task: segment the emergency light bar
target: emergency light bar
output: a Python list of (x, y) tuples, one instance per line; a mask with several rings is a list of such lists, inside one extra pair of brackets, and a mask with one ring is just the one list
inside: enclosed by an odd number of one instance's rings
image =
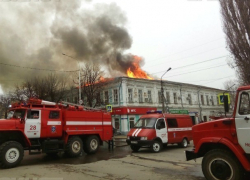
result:
[(147, 114), (162, 114), (162, 111), (152, 110), (151, 111), (147, 111)]

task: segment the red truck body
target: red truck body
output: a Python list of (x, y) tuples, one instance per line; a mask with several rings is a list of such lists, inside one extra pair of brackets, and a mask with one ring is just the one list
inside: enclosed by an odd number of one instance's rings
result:
[(249, 123), (250, 115), (250, 86), (246, 86), (238, 88), (236, 98), (233, 115), (231, 118), (224, 118), (208, 122), (193, 126), (192, 132), (193, 136), (194, 149), (186, 151), (186, 159), (189, 160), (201, 157), (204, 157), (202, 163), (202, 169), (204, 174), (207, 179), (219, 179), (217, 180), (227, 179), (234, 180), (243, 179), (244, 171), (250, 172), (250, 143), (249, 139), (250, 127)]
[[(72, 157), (79, 156), (83, 149), (87, 154), (95, 153), (98, 149), (99, 145), (103, 143), (103, 141), (108, 141), (112, 140), (113, 134), (113, 130), (111, 122), (111, 117), (110, 113), (95, 109), (87, 109), (82, 106), (72, 105), (61, 103), (58, 104), (31, 98), (28, 103), (14, 103), (9, 111), (14, 115), (8, 119), (4, 120), (0, 120), (0, 166), (3, 168), (9, 168), (14, 167), (19, 164), (22, 159), (23, 154), (23, 150), (29, 150), (30, 154), (39, 153), (55, 154), (60, 151), (64, 151)], [(19, 157), (14, 156), (17, 153)]]

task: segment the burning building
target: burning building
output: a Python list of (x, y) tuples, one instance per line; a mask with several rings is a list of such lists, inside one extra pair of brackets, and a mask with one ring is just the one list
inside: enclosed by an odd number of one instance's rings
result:
[[(111, 108), (113, 121), (112, 121), (114, 129), (115, 128), (123, 134), (126, 134), (142, 115), (147, 113), (147, 111), (156, 110), (162, 110), (161, 82), (159, 79), (154, 79), (144, 71), (135, 63), (133, 67), (127, 69), (127, 76), (108, 79), (107, 84), (100, 94), (100, 98), (103, 104), (98, 107), (101, 108), (106, 108), (106, 104), (113, 108)], [(163, 80), (164, 97), (165, 97), (164, 101), (166, 109), (168, 109), (170, 113), (185, 113), (191, 115), (194, 125), (200, 121), (209, 121), (209, 116), (223, 112), (223, 106), (219, 105), (217, 95), (223, 92), (223, 90), (190, 84), (170, 81), (164, 81)], [(76, 103), (77, 94), (74, 98)]]

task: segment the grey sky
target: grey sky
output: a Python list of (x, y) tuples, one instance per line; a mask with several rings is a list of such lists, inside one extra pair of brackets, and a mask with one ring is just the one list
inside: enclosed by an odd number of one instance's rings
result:
[[(130, 33), (133, 38), (133, 42), (132, 47), (129, 52), (136, 54), (145, 58), (145, 64), (143, 69), (150, 73), (160, 77), (169, 66), (173, 68), (165, 75), (163, 79), (174, 81), (198, 84), (218, 88), (223, 88), (223, 83), (228, 79), (235, 79), (235, 74), (233, 70), (227, 66), (227, 57), (219, 58), (229, 54), (226, 48), (225, 37), (222, 27), (222, 19), (221, 19), (219, 2), (212, 0), (202, 0), (198, 1), (194, 0), (160, 0), (148, 1), (136, 0), (138, 1), (129, 0), (123, 1), (114, 1), (126, 12), (128, 20), (128, 28)], [(218, 59), (180, 69), (176, 68), (216, 58)], [(193, 73), (188, 73), (192, 71), (198, 71)]]
[[(116, 17), (112, 17), (112, 21), (117, 23), (117, 27), (125, 27), (132, 40), (131, 48), (125, 49), (125, 53), (129, 53), (143, 57), (145, 61), (145, 63), (142, 69), (155, 76), (160, 77), (169, 67), (173, 68), (164, 77), (166, 80), (197, 84), (217, 88), (223, 88), (223, 82), (229, 79), (235, 79), (235, 72), (227, 65), (227, 61), (229, 53), (226, 49), (225, 38), (222, 28), (222, 21), (220, 13), (219, 1), (209, 0), (192, 1), (184, 0), (114, 0), (93, 0), (81, 4), (83, 10), (86, 16), (88, 9), (92, 10), (92, 14), (96, 12), (96, 18), (101, 11), (100, 7), (95, 9), (97, 3), (104, 4), (116, 4), (120, 9), (115, 7), (112, 9)], [(4, 17), (2, 22), (9, 22), (7, 29), (0, 31), (5, 36), (12, 36), (8, 32), (15, 31), (18, 27), (14, 25), (17, 22), (15, 10), (20, 10), (19, 16), (25, 19), (30, 18), (30, 21), (37, 22), (38, 18), (36, 14), (41, 12), (41, 24), (30, 24), (30, 28), (29, 33), (34, 33), (31, 37), (18, 39), (24, 44), (28, 44), (32, 50), (34, 43), (38, 46), (42, 42), (43, 46), (39, 47), (44, 50), (35, 53), (27, 51), (22, 57), (24, 60), (28, 53), (32, 53), (27, 57), (30, 59), (38, 57), (40, 53), (44, 52), (44, 59), (48, 58), (52, 60), (48, 67), (57, 68), (54, 59), (63, 58), (58, 55), (60, 47), (66, 53), (72, 53), (66, 51), (67, 49), (63, 43), (65, 43), (65, 38), (60, 42), (53, 40), (48, 44), (58, 45), (52, 50), (46, 50), (45, 45), (47, 40), (53, 36), (59, 38), (65, 33), (58, 33), (58, 24), (54, 23), (54, 19), (58, 18), (57, 22), (63, 22), (64, 18), (73, 26), (80, 22), (77, 18), (75, 23), (73, 20), (77, 16), (76, 12), (72, 11), (72, 18), (71, 17), (70, 11), (61, 11), (62, 8), (70, 8), (74, 9), (80, 3), (73, 3), (69, 1), (61, 7), (55, 6), (58, 10), (54, 11), (54, 6), (50, 6), (50, 2), (39, 2), (27, 13), (23, 15), (21, 10), (26, 10), (23, 3), (30, 4), (27, 2), (1, 2), (3, 5), (2, 10), (5, 10), (5, 15), (0, 15), (0, 18)], [(75, 69), (77, 62), (65, 67), (66, 62), (60, 61), (60, 68), (66, 68)], [(19, 77), (18, 73), (14, 69), (10, 75), (14, 80)], [(40, 62), (34, 62), (32, 63), (24, 63), (24, 65), (37, 67)], [(27, 33), (27, 29), (21, 28), (19, 33)], [(44, 34), (35, 33), (39, 29), (44, 31)], [(28, 77), (29, 73), (28, 71), (22, 78)], [(13, 47), (10, 41), (7, 47)], [(0, 79), (0, 83), (4, 85), (4, 80)], [(123, 15), (118, 16), (121, 9)], [(56, 12), (61, 16), (55, 17)], [(196, 65), (189, 66), (187, 65), (201, 63)], [(58, 0), (57, 4), (63, 3)], [(43, 13), (45, 9), (48, 13)], [(40, 4), (43, 8), (39, 8)], [(69, 19), (73, 19), (71, 23)], [(12, 59), (16, 58), (13, 55)], [(188, 67), (179, 68), (184, 66)], [(203, 63), (201, 62), (209, 60)]]

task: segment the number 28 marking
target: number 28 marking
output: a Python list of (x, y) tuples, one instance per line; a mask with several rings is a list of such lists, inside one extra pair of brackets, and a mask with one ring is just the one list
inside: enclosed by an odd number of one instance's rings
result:
[(36, 125), (30, 125), (30, 130), (36, 130)]

